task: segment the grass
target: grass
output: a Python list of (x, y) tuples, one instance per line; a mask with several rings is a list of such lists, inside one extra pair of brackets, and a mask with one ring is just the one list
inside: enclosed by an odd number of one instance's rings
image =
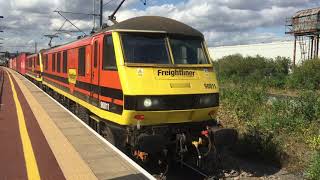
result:
[(317, 152), (314, 157), (311, 161), (310, 165), (307, 171), (307, 178), (313, 180), (318, 180), (320, 177), (320, 152)]
[[(297, 67), (290, 73), (288, 59), (279, 57), (275, 59), (268, 59), (261, 57), (243, 57), (239, 55), (234, 55), (223, 58), (216, 63), (216, 68), (222, 89), (221, 90), (221, 106), (219, 114), (219, 118), (225, 126), (236, 128), (240, 131), (240, 140), (237, 146), (238, 153), (244, 156), (253, 156), (262, 160), (268, 162), (287, 168), (289, 171), (305, 173), (307, 179), (320, 179), (320, 96), (315, 92), (320, 90), (320, 60), (309, 60)], [(295, 92), (295, 97), (270, 97), (269, 91), (277, 89), (283, 92), (290, 90)]]

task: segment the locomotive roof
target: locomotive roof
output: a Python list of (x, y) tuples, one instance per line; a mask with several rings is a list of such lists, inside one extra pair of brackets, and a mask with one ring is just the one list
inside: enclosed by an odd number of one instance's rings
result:
[(27, 56), (28, 58), (37, 56), (38, 54), (39, 53), (34, 53), (32, 54), (27, 54)]
[(163, 17), (157, 16), (140, 16), (123, 21), (106, 28), (105, 31), (114, 30), (124, 30), (145, 31), (160, 31), (172, 34), (178, 34), (185, 35), (202, 37), (203, 39), (203, 34), (199, 31), (185, 24), (175, 20)]
[(203, 38), (203, 34), (199, 31), (185, 24), (175, 20), (163, 17), (157, 16), (141, 16), (139, 17), (131, 18), (108, 27), (94, 34), (71, 42), (50, 48), (46, 49), (43, 49), (39, 52), (48, 52), (53, 50), (54, 51), (58, 49), (63, 48), (67, 45), (69, 45), (77, 42), (88, 43), (92, 40), (90, 38), (94, 36), (103, 32), (110, 31), (131, 31), (144, 32), (148, 31), (152, 32), (162, 32), (172, 34), (184, 35), (198, 37)]

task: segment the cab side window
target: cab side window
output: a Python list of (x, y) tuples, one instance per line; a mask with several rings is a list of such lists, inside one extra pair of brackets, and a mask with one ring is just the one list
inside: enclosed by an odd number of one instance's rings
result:
[(61, 68), (61, 55), (59, 51), (57, 54), (57, 72), (61, 73), (60, 72)]
[(102, 69), (105, 70), (115, 70), (117, 69), (115, 55), (113, 40), (111, 35), (107, 35), (104, 37), (103, 46), (103, 58)]
[(48, 58), (48, 54), (45, 55), (45, 61), (44, 59), (45, 65), (45, 70), (48, 70), (48, 60), (49, 62)]
[(97, 66), (98, 54), (98, 41), (95, 41), (94, 44), (94, 68), (98, 67)]
[(52, 55), (52, 71), (54, 72), (56, 68), (55, 69), (56, 65), (56, 57), (54, 53)]
[(64, 51), (63, 54), (63, 73), (67, 73), (67, 59), (68, 61), (67, 56), (67, 51)]
[(78, 72), (79, 76), (85, 76), (85, 47), (80, 47), (78, 50)]

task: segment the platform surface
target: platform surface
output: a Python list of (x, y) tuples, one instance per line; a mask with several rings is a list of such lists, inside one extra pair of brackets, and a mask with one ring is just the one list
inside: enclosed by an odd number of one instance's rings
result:
[(152, 178), (153, 177), (131, 160), (89, 129), (73, 115), (47, 95), (23, 76), (12, 70), (6, 68), (0, 67), (0, 80), (3, 78), (3, 82), (0, 81), (0, 104), (0, 140), (1, 144), (0, 153), (0, 179), (103, 179), (130, 179), (139, 180)]

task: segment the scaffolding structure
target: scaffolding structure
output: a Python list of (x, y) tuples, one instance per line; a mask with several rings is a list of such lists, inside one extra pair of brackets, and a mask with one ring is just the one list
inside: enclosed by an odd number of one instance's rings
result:
[(293, 62), (293, 66), (295, 66), (296, 62), (296, 52), (297, 44), (298, 42), (301, 52), (300, 56), (302, 61), (309, 59), (319, 58), (319, 45), (320, 23), (320, 7), (318, 8), (308, 9), (299, 11), (292, 17), (286, 19), (286, 28), (285, 33), (294, 35), (294, 43)]

